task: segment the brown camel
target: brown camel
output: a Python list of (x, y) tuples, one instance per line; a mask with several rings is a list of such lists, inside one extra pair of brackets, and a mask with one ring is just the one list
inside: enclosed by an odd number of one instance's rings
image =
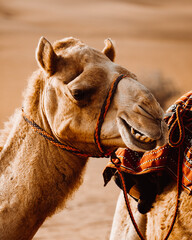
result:
[[(163, 121), (163, 111), (151, 93), (137, 81), (135, 75), (113, 62), (115, 54), (114, 47), (110, 40), (106, 40), (106, 45), (102, 53), (73, 38), (66, 38), (51, 45), (43, 36), (39, 42), (36, 52), (36, 58), (39, 68), (31, 77), (24, 95), (23, 110), (17, 109), (14, 114), (1, 132), (0, 143), (1, 148), (0, 163), (0, 240), (27, 240), (32, 238), (45, 219), (50, 216), (59, 208), (63, 207), (66, 201), (81, 183), (82, 176), (89, 156), (100, 156), (100, 152), (94, 141), (94, 132), (98, 116), (108, 90), (115, 79), (122, 74), (127, 75), (119, 83), (101, 129), (100, 137), (102, 146), (107, 151), (111, 151), (119, 147), (127, 147), (141, 151), (149, 150), (165, 143), (167, 129)], [(79, 156), (75, 153), (56, 146), (63, 144), (87, 154)], [(52, 144), (51, 139), (58, 141), (56, 145)], [(43, 131), (43, 136), (39, 129)]]

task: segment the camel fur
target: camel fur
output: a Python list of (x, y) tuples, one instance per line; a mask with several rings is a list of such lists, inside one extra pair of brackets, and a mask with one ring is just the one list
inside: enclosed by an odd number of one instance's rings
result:
[[(136, 217), (136, 221), (143, 234), (147, 240), (163, 240), (169, 229), (173, 216), (175, 208), (177, 188), (175, 182), (171, 182), (165, 189), (162, 194), (158, 196), (155, 202), (151, 211), (146, 214), (140, 214), (137, 209), (136, 201), (130, 198), (130, 202), (132, 207), (133, 212)], [(131, 221), (128, 215), (126, 207), (124, 203), (124, 198), (122, 193), (121, 193), (117, 202), (111, 233), (110, 240), (126, 240), (131, 239), (138, 240), (140, 239), (134, 229)], [(177, 218), (170, 236), (169, 237), (170, 240), (187, 240), (191, 238), (192, 234), (191, 223), (192, 213), (189, 208), (192, 206), (192, 199), (190, 195), (184, 191), (181, 192), (180, 199), (179, 209), (178, 213)]]
[[(114, 150), (118, 147), (130, 147), (136, 150), (144, 151), (165, 143), (167, 130), (163, 120), (163, 111), (151, 93), (137, 81), (135, 75), (113, 62), (115, 55), (114, 47), (111, 40), (106, 40), (106, 45), (102, 53), (88, 46), (75, 38), (66, 38), (52, 44), (42, 36), (39, 42), (36, 52), (36, 58), (39, 69), (32, 74), (24, 94), (23, 107), (24, 113), (32, 119), (48, 133), (52, 135), (64, 144), (77, 148), (91, 155), (96, 155), (100, 152), (94, 142), (94, 131), (98, 115), (110, 85), (121, 74), (127, 75), (118, 85), (116, 92), (101, 129), (101, 142), (105, 149)], [(87, 161), (87, 157), (80, 157), (70, 152), (58, 148), (34, 131), (23, 118), (21, 109), (17, 109), (14, 114), (1, 132), (0, 141), (1, 150), (0, 155), (0, 240), (30, 240), (47, 217), (52, 215), (58, 208), (62, 208), (73, 193), (81, 184)], [(130, 130), (131, 126), (153, 141), (147, 142), (132, 136)]]

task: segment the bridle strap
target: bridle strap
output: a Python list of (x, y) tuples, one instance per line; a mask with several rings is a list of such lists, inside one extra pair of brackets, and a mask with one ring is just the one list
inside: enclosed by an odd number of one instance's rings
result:
[(125, 78), (126, 76), (124, 75), (120, 75), (113, 81), (108, 92), (103, 104), (101, 108), (101, 110), (97, 120), (94, 135), (94, 139), (97, 146), (100, 152), (100, 153), (95, 156), (92, 154), (85, 153), (78, 149), (62, 143), (57, 139), (53, 136), (48, 133), (36, 123), (28, 116), (27, 116), (22, 107), (22, 114), (25, 121), (31, 126), (33, 130), (46, 139), (54, 145), (62, 149), (73, 153), (78, 156), (83, 157), (109, 157), (112, 153), (112, 151), (105, 151), (102, 145), (101, 144), (100, 136), (101, 132), (101, 128), (108, 110), (114, 96), (117, 86), (121, 79)]
[(118, 84), (123, 78), (128, 77), (125, 75), (120, 75), (113, 81), (105, 99), (99, 114), (96, 125), (95, 129), (94, 138), (96, 144), (100, 152), (105, 155), (110, 156), (112, 152), (110, 152), (106, 153), (106, 152), (101, 144), (100, 136), (101, 132), (101, 128), (105, 118), (108, 110), (112, 101), (113, 98)]
[(28, 116), (24, 113), (23, 108), (22, 110), (22, 114), (25, 121), (31, 126), (33, 130), (43, 137), (51, 143), (57, 147), (61, 148), (61, 149), (69, 151), (67, 152), (72, 152), (77, 155), (81, 157), (89, 157), (89, 155), (84, 153), (77, 149), (70, 146), (64, 144), (59, 141), (53, 136), (48, 133), (43, 129)]

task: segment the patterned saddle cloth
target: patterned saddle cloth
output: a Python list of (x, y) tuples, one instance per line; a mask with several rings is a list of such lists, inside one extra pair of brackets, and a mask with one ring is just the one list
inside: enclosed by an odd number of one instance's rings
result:
[[(122, 172), (134, 175), (138, 175), (166, 170), (174, 179), (177, 179), (177, 172), (178, 158), (181, 157), (182, 167), (182, 174), (181, 179), (182, 187), (190, 193), (192, 192), (192, 90), (179, 99), (168, 109), (166, 113), (165, 120), (168, 126), (169, 132), (169, 139), (168, 144), (153, 150), (144, 153), (133, 151), (127, 148), (119, 148), (116, 152), (116, 156), (121, 162), (120, 168)], [(114, 160), (108, 163), (103, 173), (105, 185), (110, 181), (116, 170), (115, 170)]]

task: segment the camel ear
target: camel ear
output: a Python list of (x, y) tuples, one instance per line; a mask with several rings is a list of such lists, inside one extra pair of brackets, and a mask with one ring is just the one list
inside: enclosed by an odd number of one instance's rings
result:
[(104, 49), (101, 51), (112, 61), (114, 61), (115, 57), (115, 49), (113, 43), (111, 39), (107, 39), (104, 41), (105, 45)]
[(39, 41), (38, 46), (36, 50), (36, 58), (37, 62), (42, 69), (50, 76), (54, 74), (56, 65), (57, 57), (56, 53), (54, 51), (52, 46), (48, 40), (46, 38), (42, 37), (41, 37)]

